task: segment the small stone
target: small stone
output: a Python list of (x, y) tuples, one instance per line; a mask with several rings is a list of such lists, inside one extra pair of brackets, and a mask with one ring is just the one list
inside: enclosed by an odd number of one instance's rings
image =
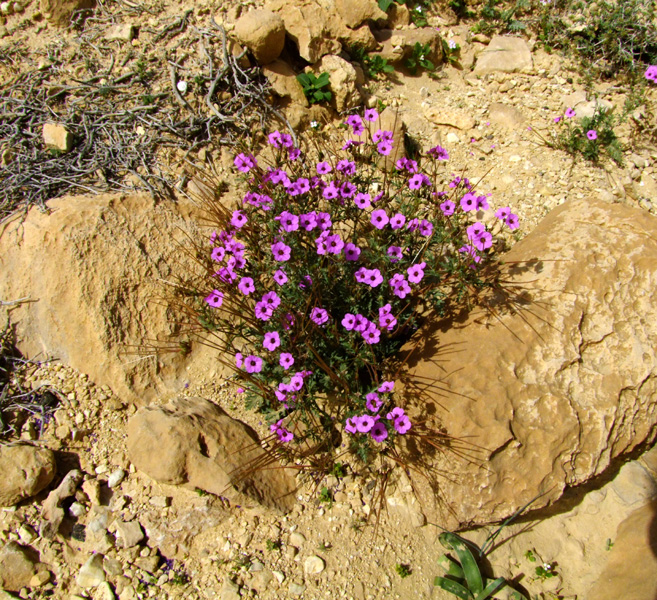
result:
[(147, 572), (152, 574), (156, 572), (158, 568), (160, 561), (160, 556), (152, 556), (150, 557), (140, 557), (135, 560), (134, 563), (137, 567)]
[(59, 124), (49, 123), (43, 124), (43, 137), (46, 148), (64, 153), (70, 151), (73, 145), (73, 137), (71, 133), (67, 131), (65, 127)]
[(107, 40), (116, 40), (130, 42), (134, 37), (135, 33), (135, 29), (134, 25), (130, 24), (118, 24), (110, 29), (106, 37)]
[(251, 563), (249, 570), (251, 572), (258, 572), (263, 570), (265, 565), (261, 562), (257, 560), (256, 560)]
[(86, 513), (86, 509), (85, 508), (82, 504), (78, 502), (74, 502), (69, 508), (69, 513), (77, 518), (78, 518), (82, 516)]
[(302, 595), (306, 588), (305, 584), (300, 584), (296, 582), (291, 582), (289, 585), (289, 591), (291, 595), (298, 596)]
[(44, 570), (36, 573), (30, 580), (29, 587), (33, 588), (42, 586), (49, 582), (51, 578), (51, 574), (49, 570)]
[(325, 568), (325, 564), (324, 560), (317, 556), (308, 556), (304, 562), (304, 573), (311, 575), (316, 575), (322, 572)]
[(34, 562), (34, 557), (30, 554), (34, 551), (29, 547), (23, 546), (14, 541), (9, 541), (0, 552), (0, 589), (16, 592), (29, 585), (30, 580), (35, 573)]
[(0, 13), (5, 16), (10, 16), (13, 12), (13, 7), (11, 2), (4, 2), (0, 3)]
[(76, 578), (76, 584), (85, 589), (99, 586), (99, 585), (105, 581), (105, 573), (103, 569), (103, 554), (94, 554), (87, 560), (81, 568)]
[(118, 535), (117, 540), (117, 546), (125, 548), (130, 548), (135, 546), (141, 542), (144, 538), (144, 533), (139, 522), (137, 521), (132, 521), (127, 523), (120, 521), (116, 521), (116, 530)]
[(285, 575), (282, 571), (276, 570), (272, 572), (273, 576), (275, 577), (279, 584), (282, 584), (285, 579)]
[(94, 600), (116, 600), (116, 597), (109, 583), (105, 581), (98, 586), (94, 594)]
[(293, 559), (298, 553), (298, 549), (296, 547), (292, 546), (286, 546), (285, 550), (285, 554), (287, 558)]
[(449, 143), (455, 144), (460, 142), (460, 138), (457, 134), (453, 132), (449, 132), (446, 137), (446, 141)]
[(31, 526), (27, 525), (22, 525), (18, 530), (19, 537), (21, 542), (26, 545), (30, 544), (37, 538), (37, 534)]
[(171, 502), (171, 498), (163, 496), (155, 496), (150, 498), (149, 499), (149, 503), (153, 506), (163, 508), (170, 506)]
[(520, 162), (522, 159), (522, 157), (518, 155), (511, 155), (508, 160), (510, 161), (508, 162)]
[(91, 503), (95, 505), (99, 505), (101, 503), (100, 498), (100, 483), (95, 479), (83, 481), (82, 489), (88, 497)]
[(107, 484), (110, 489), (118, 486), (123, 480), (125, 476), (125, 472), (122, 468), (118, 468), (112, 472), (109, 477)]
[(306, 539), (304, 535), (298, 532), (294, 532), (290, 534), (289, 543), (293, 546), (298, 548), (302, 546)]
[(230, 580), (226, 580), (222, 588), (220, 596), (221, 600), (240, 600), (239, 587), (236, 583)]

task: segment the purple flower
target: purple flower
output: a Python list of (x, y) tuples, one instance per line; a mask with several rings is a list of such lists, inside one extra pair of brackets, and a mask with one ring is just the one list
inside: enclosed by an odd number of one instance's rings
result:
[(212, 307), (217, 308), (221, 307), (223, 302), (224, 294), (220, 291), (215, 289), (204, 299), (206, 303)]
[(280, 262), (289, 260), (291, 252), (291, 248), (282, 242), (277, 242), (271, 245), (271, 250), (274, 256), (275, 260)]
[(357, 429), (354, 420), (355, 417), (351, 417), (345, 420), (345, 430), (352, 434), (357, 433)]
[(372, 138), (375, 143), (382, 141), (386, 141), (393, 142), (393, 132), (388, 130), (378, 130), (373, 134)]
[(344, 246), (344, 242), (343, 242), (338, 234), (336, 234), (327, 236), (325, 243), (326, 247), (326, 251), (330, 254), (340, 254)]
[(277, 284), (281, 286), (285, 284), (288, 280), (288, 278), (286, 274), (282, 269), (278, 269), (274, 274), (273, 276), (274, 280)]
[(375, 442), (380, 443), (384, 441), (388, 436), (388, 432), (383, 422), (379, 421), (375, 423), (370, 432), (371, 437)]
[(360, 117), (360, 116), (353, 114), (355, 115), (351, 115), (346, 119), (345, 123), (355, 129), (356, 127), (361, 126), (362, 126), (362, 121)]
[(397, 324), (397, 319), (390, 313), (383, 313), (385, 314), (380, 314), (379, 319), (379, 324), (381, 328), (386, 328), (389, 332), (393, 330)]
[(299, 218), (299, 223), (300, 227), (307, 231), (311, 231), (313, 229), (317, 226), (317, 215), (313, 210), (312, 212), (300, 215)]
[(235, 210), (232, 214), (231, 223), (235, 228), (241, 228), (246, 224), (248, 220), (246, 216), (243, 212), (239, 210)]
[(378, 389), (378, 392), (383, 393), (387, 393), (393, 391), (394, 387), (394, 382), (392, 381), (384, 381), (380, 386)]
[(384, 209), (379, 209), (372, 212), (371, 217), (371, 223), (378, 229), (384, 229), (385, 225), (389, 223), (389, 219)]
[(261, 301), (273, 310), (279, 306), (281, 302), (280, 298), (275, 291), (271, 291), (265, 294), (264, 294)]
[(424, 275), (424, 269), (426, 266), (426, 262), (422, 262), (411, 266), (407, 268), (408, 280), (412, 283), (419, 283), (423, 279)]
[(318, 307), (314, 307), (311, 312), (310, 318), (315, 324), (320, 325), (324, 324), (324, 323), (328, 322), (329, 318), (327, 311), (325, 309)]
[(366, 405), (367, 409), (371, 411), (376, 413), (381, 407), (383, 403), (379, 396), (376, 392), (371, 392), (366, 395)]
[(475, 247), (471, 245), (465, 245), (458, 249), (459, 253), (464, 253), (470, 256), (475, 263), (479, 263), (481, 261), (481, 257), (479, 256)]
[(299, 217), (287, 211), (282, 211), (275, 219), (279, 221), (282, 229), (287, 232), (297, 231), (299, 227)]
[(269, 144), (277, 148), (280, 148), (282, 144), (281, 143), (281, 135), (280, 131), (275, 131), (270, 134), (269, 133), (268, 140)]
[(558, 117), (554, 117), (554, 119), (553, 119), (555, 123), (556, 123), (560, 122), (562, 117), (560, 116), (556, 116)]
[(519, 220), (517, 215), (512, 213), (506, 217), (505, 222), (510, 229), (513, 230), (517, 229), (519, 226)]
[(510, 207), (503, 207), (505, 208), (500, 208), (495, 212), (495, 216), (499, 219), (501, 220), (505, 220), (510, 213), (511, 215), (511, 211)]
[(242, 353), (238, 352), (237, 352), (235, 356), (236, 367), (238, 368), (242, 368), (243, 364), (243, 357)]
[(576, 111), (572, 108), (567, 108), (565, 112), (565, 117), (567, 118), (571, 118), (575, 116), (576, 116)]
[(431, 236), (431, 235), (433, 231), (433, 224), (427, 220), (423, 219), (420, 223), (419, 228), (419, 233), (423, 236), (427, 237)]
[(375, 423), (375, 419), (369, 415), (364, 415), (352, 418), (356, 426), (357, 431), (361, 433), (367, 433), (371, 430)]
[(356, 245), (350, 242), (345, 245), (344, 251), (345, 255), (345, 259), (349, 261), (357, 261), (360, 255), (361, 251)]
[(319, 175), (327, 174), (331, 172), (333, 170), (332, 169), (331, 165), (327, 162), (321, 162), (316, 165), (316, 170)]
[(393, 425), (398, 434), (404, 434), (411, 429), (411, 423), (407, 415), (403, 415), (393, 421)]
[(269, 319), (273, 313), (273, 309), (264, 302), (261, 301), (255, 304), (255, 316), (259, 319), (265, 321)]
[(331, 228), (332, 224), (331, 218), (329, 213), (324, 212), (320, 212), (317, 216), (317, 222), (320, 230), (325, 231)]
[(349, 331), (353, 330), (356, 322), (356, 316), (350, 313), (346, 313), (341, 322), (344, 328), (348, 330)]
[(383, 282), (383, 277), (378, 269), (374, 268), (376, 269), (367, 270), (364, 278), (364, 282), (372, 288), (377, 287)]
[(380, 330), (373, 324), (371, 322), (367, 329), (363, 333), (362, 331), (362, 336), (365, 342), (370, 345), (378, 343), (380, 340)]
[(393, 289), (393, 294), (402, 299), (404, 299), (410, 292), (411, 294), (411, 289), (407, 281), (404, 279), (400, 284)]
[(364, 119), (367, 121), (372, 122), (376, 121), (379, 117), (379, 114), (376, 109), (366, 109), (364, 112)]
[(225, 249), (221, 246), (213, 248), (211, 255), (212, 260), (213, 260), (217, 262), (221, 262), (223, 259), (225, 255)]
[(476, 200), (476, 196), (470, 192), (468, 192), (462, 197), (460, 201), (460, 205), (464, 212), (469, 212), (475, 210), (477, 202)]
[(404, 416), (405, 415), (405, 411), (400, 407), (395, 407), (386, 415), (386, 419), (391, 420), (395, 420)]
[(285, 370), (287, 370), (293, 365), (295, 361), (291, 353), (281, 353), (279, 359), (279, 363), (281, 367)]
[(595, 130), (588, 130), (586, 136), (587, 134), (587, 138), (592, 141), (597, 139), (597, 131)]
[(657, 67), (656, 65), (652, 65), (647, 68), (647, 69), (644, 74), (645, 78), (654, 82), (657, 83)]
[(325, 199), (330, 200), (337, 198), (340, 192), (340, 190), (337, 185), (338, 182), (332, 181), (323, 190), (322, 194)]
[(245, 295), (249, 295), (251, 293), (255, 291), (254, 283), (252, 278), (248, 277), (242, 277), (238, 285), (238, 289)]
[(438, 145), (428, 150), (428, 155), (433, 157), (438, 160), (448, 160), (449, 156), (448, 151)]
[(360, 314), (355, 315), (355, 321), (354, 330), (362, 334), (369, 328), (370, 322), (367, 318)]
[(248, 172), (257, 165), (257, 161), (253, 155), (248, 155), (241, 153), (236, 156), (234, 160), (234, 164), (240, 172), (246, 173)]
[(390, 246), (387, 251), (387, 253), (390, 258), (391, 262), (398, 262), (402, 257), (402, 251), (401, 247), (395, 246)]
[(392, 142), (386, 141), (381, 141), (377, 146), (377, 150), (380, 154), (384, 156), (388, 156), (391, 152), (393, 147)]
[(447, 200), (440, 204), (440, 208), (444, 215), (446, 216), (450, 216), (454, 214), (455, 210), (455, 203), (449, 200)]
[(330, 235), (328, 231), (323, 231), (318, 238), (315, 239), (315, 242), (317, 249), (316, 251), (318, 255), (325, 255), (327, 252), (326, 241), (329, 236)]
[(354, 195), (357, 189), (353, 183), (346, 181), (341, 184), (340, 189), (340, 196), (344, 198), (349, 198)]
[(476, 222), (468, 227), (467, 227), (466, 231), (467, 237), (471, 240), (473, 240), (480, 236), (485, 230), (485, 226), (480, 222)]
[(421, 188), (422, 187), (423, 179), (421, 174), (415, 174), (409, 179), (408, 183), (408, 187), (413, 190), (416, 190)]
[(339, 161), (335, 169), (339, 171), (346, 175), (351, 176), (356, 174), (356, 166), (354, 162), (345, 159)]
[(419, 221), (416, 217), (407, 222), (407, 229), (411, 232), (415, 231), (418, 227), (419, 225)]
[(366, 193), (357, 193), (354, 199), (354, 202), (358, 208), (363, 209), (368, 208), (371, 204), (371, 198), (370, 194)]
[(390, 220), (390, 224), (391, 228), (395, 230), (402, 228), (406, 221), (406, 217), (400, 213), (396, 213)]
[(248, 355), (244, 360), (244, 367), (247, 373), (259, 373), (262, 369), (262, 364), (263, 362), (261, 358), (254, 355)]
[(269, 351), (273, 351), (280, 346), (281, 342), (279, 334), (276, 330), (272, 332), (267, 332), (264, 336), (263, 347)]
[(299, 288), (304, 289), (308, 286), (312, 285), (312, 278), (308, 275), (306, 275), (302, 277), (302, 282), (299, 283)]

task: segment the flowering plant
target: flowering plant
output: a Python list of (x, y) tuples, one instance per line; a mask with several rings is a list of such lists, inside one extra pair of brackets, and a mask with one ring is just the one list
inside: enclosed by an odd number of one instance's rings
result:
[(386, 166), (394, 146), (393, 132), (382, 127), (378, 111), (369, 108), (363, 116), (350, 115), (342, 126), (349, 135), (340, 150), (330, 151), (326, 132), (312, 131), (305, 152), (294, 146), (291, 136), (277, 131), (268, 136), (269, 163), (245, 151), (235, 156), (234, 165), (242, 173), (247, 190), (237, 207), (227, 207), (217, 200), (211, 204), (216, 227), (204, 252), (206, 273), (205, 288), (192, 296), (190, 306), (203, 330), (217, 334), (224, 353), (221, 360), (232, 369), (247, 406), (266, 414), (274, 447), (282, 453), (324, 451), (333, 448), (336, 432), (346, 437), (353, 451), (366, 461), (372, 452), (393, 448), (399, 437), (422, 432), (421, 415), (410, 416), (394, 386), (405, 362), (400, 352), (431, 315), (444, 316), (463, 308), (478, 290), (495, 283), (493, 233), (518, 227), (518, 218), (507, 206), (484, 220), (484, 212), (489, 210), (488, 196), (477, 194), (468, 179), (446, 173), (447, 151), (439, 146), (429, 149), (424, 164), (404, 157)]

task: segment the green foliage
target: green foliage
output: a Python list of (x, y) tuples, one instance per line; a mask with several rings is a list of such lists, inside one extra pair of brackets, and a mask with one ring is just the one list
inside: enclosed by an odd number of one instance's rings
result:
[(396, 0), (378, 0), (378, 5), (381, 10), (385, 12), (387, 12), (390, 7), (395, 1)]
[(182, 586), (188, 584), (190, 580), (189, 576), (183, 571), (175, 571), (169, 581), (173, 584)]
[(525, 30), (528, 27), (524, 21), (519, 20), (519, 17), (525, 14), (531, 7), (529, 0), (517, 0), (509, 6), (500, 7), (501, 0), (487, 0), (480, 12), (480, 21), (471, 29), (476, 33), (483, 33), (489, 35), (495, 33), (517, 33)]
[(270, 552), (277, 550), (275, 551), (280, 551), (282, 545), (280, 540), (267, 539), (266, 542), (266, 549)]
[[(439, 536), (440, 543), (448, 550), (454, 551), (457, 557), (453, 558), (448, 555), (443, 555), (438, 562), (445, 571), (445, 576), (437, 576), (434, 581), (435, 585), (463, 600), (485, 600), (504, 587), (509, 587), (505, 579), (501, 577), (494, 579), (488, 579), (482, 576), (480, 568), (469, 547), (470, 543), (454, 533), (446, 532)], [(519, 592), (510, 587), (510, 595), (515, 600), (528, 600)]]
[[(599, 163), (602, 156), (606, 155), (619, 165), (623, 163), (623, 150), (613, 128), (616, 121), (612, 110), (608, 110), (598, 105), (592, 117), (582, 117), (578, 122), (571, 119), (565, 118), (560, 121), (562, 127), (552, 146), (563, 150), (574, 156), (580, 155), (594, 163)], [(590, 139), (589, 132), (595, 132), (595, 139)]]
[(329, 85), (329, 74), (324, 72), (317, 76), (312, 73), (302, 73), (296, 76), (302, 86), (305, 96), (311, 104), (326, 103), (330, 102), (333, 93), (326, 89)]
[(396, 564), (395, 569), (396, 572), (402, 579), (407, 577), (411, 575), (412, 574), (412, 570), (409, 564)]
[(428, 71), (432, 71), (436, 68), (432, 61), (428, 58), (431, 53), (431, 49), (429, 44), (424, 45), (417, 41), (413, 48), (412, 55), (406, 60), (405, 65), (413, 75), (416, 75), (418, 68), (422, 68)]
[(330, 473), (332, 475), (337, 478), (342, 478), (346, 476), (346, 470), (345, 465), (342, 464), (344, 463), (336, 462), (333, 467)]
[(449, 0), (448, 5), (454, 12), (459, 19), (468, 19), (473, 17), (476, 13), (468, 8), (467, 0)]
[(331, 507), (333, 503), (333, 497), (332, 493), (327, 487), (323, 487), (320, 492), (318, 497), (319, 501), (323, 503), (327, 503)]
[(352, 60), (360, 63), (368, 77), (372, 79), (377, 79), (382, 75), (394, 72), (394, 66), (388, 63), (387, 59), (383, 58), (379, 55), (374, 55), (370, 56), (362, 46), (352, 46), (349, 51)]

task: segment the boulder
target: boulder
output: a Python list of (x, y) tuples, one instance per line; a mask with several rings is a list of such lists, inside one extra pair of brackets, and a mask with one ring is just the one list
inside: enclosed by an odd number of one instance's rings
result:
[(324, 72), (329, 73), (330, 88), (332, 95), (331, 104), (339, 113), (358, 107), (362, 102), (362, 96), (357, 84), (358, 76), (356, 71), (353, 65), (339, 56), (327, 55), (321, 59), (316, 67), (318, 74)]
[(520, 110), (512, 106), (495, 102), (490, 104), (488, 118), (491, 123), (507, 129), (516, 129), (524, 125), (526, 119)]
[(593, 585), (587, 597), (599, 600), (615, 600), (621, 598), (625, 600), (654, 600), (657, 588), (657, 499), (636, 510), (620, 524), (615, 535), (612, 539), (614, 544), (605, 567), (598, 581)]
[[(250, 470), (255, 465), (268, 460), (260, 446), (257, 435), (251, 428), (227, 415), (219, 406), (200, 398), (180, 398), (168, 404), (141, 408), (130, 420), (127, 427), (127, 446), (131, 461), (139, 469), (158, 482), (197, 488), (227, 498), (232, 502), (242, 505), (260, 504), (268, 508), (283, 512), (291, 509), (294, 503), (295, 479), (283, 468), (273, 468)], [(152, 452), (155, 446), (160, 450), (156, 453)]]
[[(125, 401), (145, 401), (157, 394), (181, 390), (187, 377), (193, 376), (195, 357), (208, 356), (204, 349), (194, 350), (186, 357), (173, 351), (159, 357), (153, 348), (166, 345), (175, 329), (165, 303), (158, 299), (166, 295), (167, 282), (175, 278), (176, 269), (188, 268), (175, 241), (182, 238), (181, 230), (198, 236), (190, 223), (191, 209), (188, 203), (155, 202), (148, 194), (129, 195), (108, 194), (91, 197), (65, 197), (49, 201), (49, 214), (33, 207), (23, 222), (9, 222), (0, 227), (0, 298), (31, 298), (31, 302), (12, 308), (11, 321), (16, 327), (18, 349), (27, 357), (54, 356), (63, 363), (89, 375), (96, 384), (107, 385)], [(210, 361), (199, 368), (216, 372), (217, 362)]]
[(273, 0), (267, 4), (266, 8), (280, 15), (284, 23), (287, 34), (297, 46), (301, 57), (311, 63), (315, 63), (323, 56), (327, 54), (338, 54), (341, 50), (341, 44), (333, 35), (336, 16), (312, 0)]
[(96, 4), (95, 0), (41, 0), (40, 5), (40, 9), (48, 21), (55, 25), (66, 27), (70, 24), (71, 18), (76, 12), (94, 8)]
[(354, 30), (367, 21), (374, 20), (380, 20), (385, 22), (389, 16), (379, 8), (376, 0), (334, 0), (335, 9), (347, 26)]
[(527, 43), (524, 39), (518, 37), (500, 36), (494, 36), (485, 50), (478, 55), (476, 64), (473, 73), (481, 75), (496, 72), (503, 72), (507, 73), (518, 72), (531, 72), (533, 68), (531, 52)]
[(285, 41), (285, 27), (282, 18), (277, 14), (267, 9), (256, 9), (248, 12), (239, 18), (235, 24), (234, 33), (240, 42), (251, 51), (259, 64), (264, 65), (276, 60), (282, 52)]
[(56, 464), (53, 452), (48, 449), (27, 445), (18, 445), (14, 446), (0, 446), (0, 487), (0, 506), (10, 507), (24, 499), (34, 496), (47, 487), (52, 481), (56, 473)]
[(571, 200), (553, 211), (504, 257), (506, 289), (511, 298), (495, 297), (491, 302), (491, 314), (479, 313), (459, 322), (440, 321), (426, 337), (408, 376), (408, 402), (424, 415), (434, 415), (473, 461), (461, 464), (449, 451), (435, 465), (455, 475), (440, 481), (441, 498), (449, 504), (450, 512), (426, 517), (451, 529), (472, 525), (501, 521), (534, 498), (532, 509), (539, 509), (558, 500), (566, 488), (577, 486), (597, 477), (637, 448), (652, 442), (657, 434), (657, 287), (657, 219), (644, 211), (591, 199)]
[(9, 591), (17, 592), (23, 588), (28, 586), (32, 578), (36, 573), (36, 563), (38, 563), (38, 559), (34, 550), (28, 546), (23, 546), (12, 540), (4, 546), (0, 552), (0, 588)]
[(434, 124), (464, 130), (470, 130), (476, 125), (475, 120), (471, 113), (465, 110), (451, 108), (443, 106), (430, 106), (425, 108), (424, 112), (427, 119)]
[(276, 60), (262, 67), (262, 73), (268, 80), (273, 90), (278, 96), (290, 98), (292, 102), (302, 106), (307, 107), (308, 103), (302, 86), (297, 79), (296, 74), (289, 64), (281, 60)]
[(440, 35), (436, 30), (430, 27), (419, 28), (397, 29), (393, 30), (389, 29), (384, 29), (373, 32), (376, 40), (382, 47), (381, 51), (376, 53), (385, 59), (393, 63), (398, 63), (412, 55), (416, 42), (424, 46), (428, 45), (430, 50), (429, 54), (426, 57), (436, 65), (440, 63), (443, 57), (442, 42)]
[(409, 26), (411, 22), (409, 8), (404, 4), (398, 4), (393, 1), (388, 10), (388, 19), (387, 24), (390, 29), (401, 29)]

